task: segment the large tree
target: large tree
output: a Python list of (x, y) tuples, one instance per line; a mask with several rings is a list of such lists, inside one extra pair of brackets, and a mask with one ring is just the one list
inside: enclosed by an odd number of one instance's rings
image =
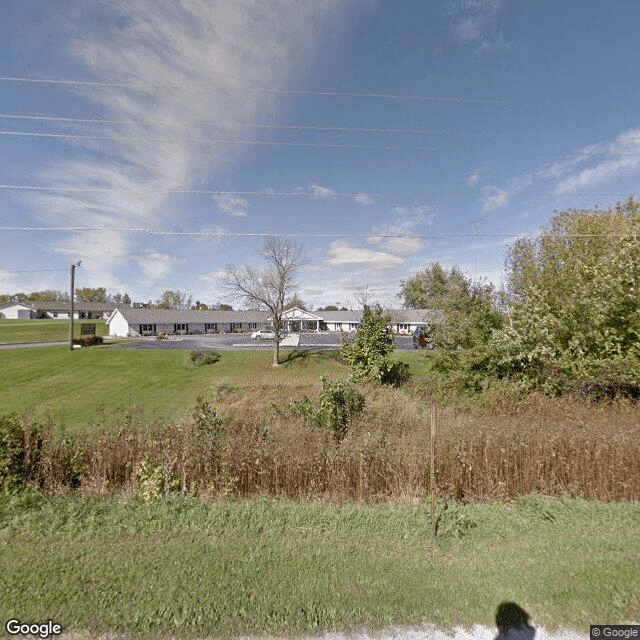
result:
[(460, 345), (466, 349), (487, 343), (493, 330), (502, 326), (504, 316), (500, 313), (497, 293), (492, 285), (481, 281), (475, 282), (468, 278), (455, 265), (448, 270), (436, 262), (402, 282), (399, 296), (403, 301), (405, 307), (415, 309), (429, 309), (442, 311), (442, 320), (429, 328), (435, 343), (442, 345)]
[(192, 295), (179, 291), (174, 291), (168, 290), (163, 293), (162, 299), (157, 302), (158, 308), (167, 309), (177, 309), (181, 310), (188, 309), (192, 306)]
[(107, 300), (107, 295), (106, 288), (102, 287), (97, 288), (85, 287), (83, 288), (75, 288), (75, 297), (78, 302), (93, 303), (105, 303)]
[(590, 380), (607, 384), (640, 382), (640, 204), (630, 199), (610, 210), (570, 210), (556, 214), (545, 229), (536, 237), (519, 239), (511, 249), (507, 261), (512, 308), (509, 326), (494, 336), (493, 344), (498, 354), (497, 361), (504, 375), (516, 374), (558, 392), (580, 380)]
[(283, 326), (282, 315), (285, 309), (285, 301), (294, 294), (298, 284), (299, 270), (308, 262), (305, 250), (302, 244), (290, 238), (271, 235), (266, 237), (259, 251), (259, 255), (264, 263), (264, 267), (258, 268), (247, 265), (238, 267), (232, 264), (227, 265), (224, 281), (228, 296), (241, 301), (248, 307), (258, 307), (270, 312), (275, 334), (275, 345), (273, 359), (273, 366), (279, 366), (279, 349)]

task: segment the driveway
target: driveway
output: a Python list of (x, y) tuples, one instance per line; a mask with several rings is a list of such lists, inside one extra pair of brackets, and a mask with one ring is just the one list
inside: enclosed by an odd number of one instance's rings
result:
[[(110, 348), (163, 349), (200, 349), (204, 348), (221, 350), (230, 349), (254, 349), (269, 350), (273, 348), (273, 341), (252, 340), (249, 333), (229, 333), (223, 334), (172, 336), (159, 341), (155, 337), (131, 339), (115, 344)], [(329, 332), (315, 333), (289, 334), (281, 343), (281, 347), (295, 347), (299, 349), (339, 349), (341, 344), (339, 333)], [(395, 336), (396, 348), (402, 350), (413, 349), (413, 344), (411, 336)]]

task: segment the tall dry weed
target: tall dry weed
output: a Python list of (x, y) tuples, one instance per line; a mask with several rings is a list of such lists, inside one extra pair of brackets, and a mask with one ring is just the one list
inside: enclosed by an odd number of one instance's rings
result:
[[(154, 470), (165, 477), (165, 491), (203, 497), (265, 495), (314, 500), (347, 501), (416, 500), (431, 492), (430, 454), (431, 404), (410, 387), (397, 389), (374, 386), (363, 388), (367, 399), (363, 411), (353, 419), (343, 440), (337, 441), (329, 430), (309, 424), (288, 409), (300, 390), (293, 385), (285, 387), (264, 386), (257, 389), (228, 390), (195, 408), (193, 413), (174, 423), (138, 413), (112, 425), (107, 420), (72, 438), (58, 427), (22, 422), (32, 440), (34, 427), (38, 429), (39, 455), (24, 481), (45, 492), (78, 491), (100, 494), (118, 492), (134, 494), (140, 489), (141, 468)], [(532, 394), (525, 404), (504, 404), (492, 410), (462, 412), (442, 406), (438, 412), (435, 479), (438, 495), (463, 500), (499, 500), (533, 492), (554, 496), (567, 494), (608, 501), (640, 500), (640, 407), (623, 403), (598, 405), (570, 398), (556, 399)]]

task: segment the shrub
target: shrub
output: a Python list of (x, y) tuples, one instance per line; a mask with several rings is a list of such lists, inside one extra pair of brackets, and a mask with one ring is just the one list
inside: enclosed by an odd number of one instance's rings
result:
[(215, 351), (207, 349), (195, 349), (189, 351), (188, 358), (189, 362), (194, 366), (203, 366), (217, 363), (220, 359), (220, 354)]
[(396, 384), (402, 379), (408, 377), (408, 368), (400, 363), (395, 363), (391, 357), (395, 349), (395, 343), (393, 334), (389, 326), (391, 322), (391, 315), (383, 315), (381, 307), (366, 307), (355, 341), (351, 341), (347, 335), (343, 333), (341, 351), (341, 357), (349, 367), (351, 377), (355, 380), (377, 380), (383, 383), (391, 383)]
[(103, 344), (103, 337), (94, 335), (86, 335), (88, 336), (83, 336), (79, 338), (74, 338), (72, 341), (74, 345), (87, 346), (92, 346), (99, 345)]
[(292, 403), (291, 410), (294, 415), (301, 415), (309, 422), (332, 431), (335, 439), (339, 442), (346, 436), (349, 424), (352, 418), (363, 410), (365, 399), (361, 392), (350, 381), (332, 380), (322, 377), (323, 390), (316, 405), (305, 395), (299, 400)]
[(42, 443), (37, 426), (24, 425), (17, 415), (5, 415), (0, 418), (0, 490), (5, 494), (15, 493), (24, 487), (26, 481), (34, 476), (39, 462)]
[(222, 433), (224, 425), (223, 419), (218, 415), (210, 404), (200, 395), (196, 401), (196, 406), (193, 415), (195, 423), (199, 430), (208, 434), (217, 439)]

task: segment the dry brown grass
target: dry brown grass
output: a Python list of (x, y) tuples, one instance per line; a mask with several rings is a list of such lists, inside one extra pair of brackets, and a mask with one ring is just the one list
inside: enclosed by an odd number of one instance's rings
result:
[[(39, 455), (30, 454), (28, 472), (24, 477), (45, 492), (78, 491), (96, 494), (138, 491), (144, 479), (143, 461), (158, 471), (158, 490), (202, 497), (267, 495), (309, 500), (346, 501), (416, 500), (430, 493), (430, 402), (416, 387), (395, 388), (367, 387), (365, 411), (350, 425), (347, 436), (338, 443), (330, 432), (306, 423), (301, 416), (293, 416), (287, 407), (302, 391), (294, 385), (262, 385), (250, 389), (217, 388), (212, 404), (221, 422), (211, 414), (186, 417), (176, 423), (145, 418), (144, 414), (123, 416), (122, 423), (97, 425), (91, 435), (64, 436), (58, 427), (40, 426)], [(555, 399), (533, 394), (525, 404), (504, 405), (496, 409), (462, 413), (446, 407), (439, 408), (435, 479), (439, 496), (471, 501), (500, 500), (523, 494), (569, 495), (606, 501), (638, 501), (640, 497), (640, 406), (620, 403), (598, 405), (572, 398)]]

